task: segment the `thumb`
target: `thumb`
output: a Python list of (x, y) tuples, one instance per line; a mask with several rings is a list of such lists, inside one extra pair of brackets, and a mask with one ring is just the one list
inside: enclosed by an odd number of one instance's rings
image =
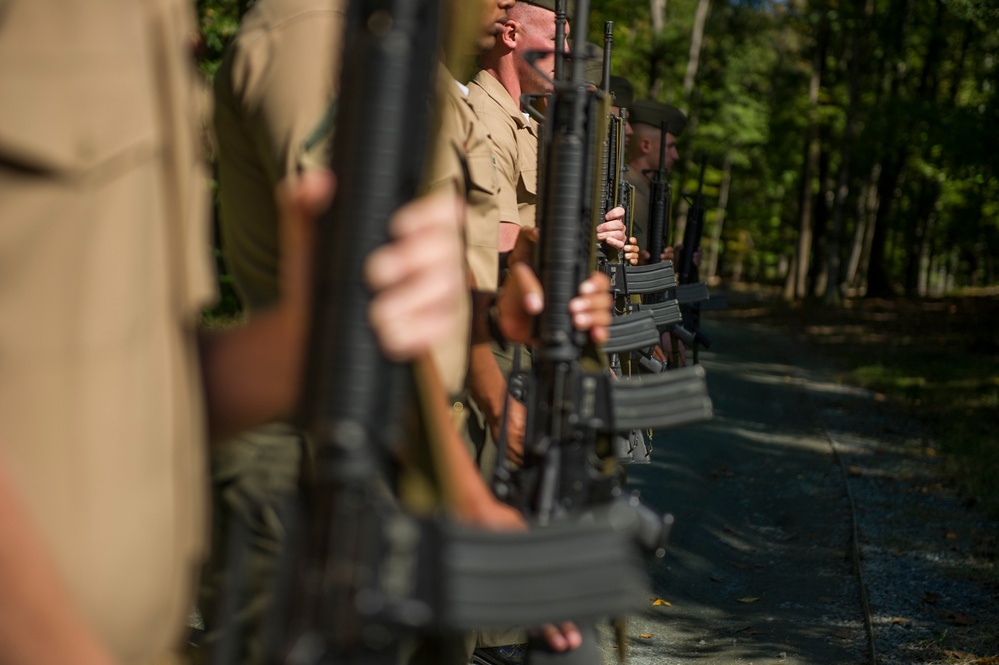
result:
[(525, 312), (531, 315), (538, 315), (544, 309), (544, 297), (542, 285), (531, 267), (523, 263), (516, 263), (510, 268), (511, 276), (519, 297), (520, 302)]

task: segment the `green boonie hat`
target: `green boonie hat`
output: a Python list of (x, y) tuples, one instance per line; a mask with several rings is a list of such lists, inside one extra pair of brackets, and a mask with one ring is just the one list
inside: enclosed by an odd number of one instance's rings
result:
[(598, 87), (601, 84), (603, 75), (603, 53), (601, 48), (596, 44), (588, 42), (585, 49), (586, 61), (584, 65), (584, 80)]
[(612, 74), (610, 81), (610, 88), (613, 98), (613, 105), (630, 109), (632, 105), (634, 96), (634, 90), (632, 84), (626, 78)]
[(661, 127), (661, 123), (665, 121), (667, 131), (675, 136), (679, 136), (683, 131), (687, 122), (685, 114), (676, 107), (652, 100), (637, 100), (631, 105), (629, 119), (632, 124), (642, 123), (651, 125), (657, 128)]
[[(556, 12), (555, 0), (517, 0), (524, 4), (528, 4), (533, 5), (547, 9), (553, 12)], [(567, 14), (569, 10), (568, 6), (573, 3), (567, 2)]]
[[(521, 4), (525, 4), (532, 5), (546, 9), (553, 12), (556, 12), (555, 0), (517, 0)], [(573, 18), (576, 3), (570, 0), (566, 4), (566, 15), (570, 22)]]

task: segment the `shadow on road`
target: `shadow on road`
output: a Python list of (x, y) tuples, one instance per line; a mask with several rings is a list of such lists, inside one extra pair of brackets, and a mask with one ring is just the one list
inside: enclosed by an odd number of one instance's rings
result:
[(653, 594), (644, 613), (630, 621), (628, 636), (630, 654), (634, 663), (713, 662), (860, 663), (866, 660), (866, 643), (857, 583), (850, 560), (851, 519), (841, 471), (820, 421), (813, 395), (835, 393), (839, 399), (862, 402), (868, 398), (825, 381), (821, 372), (800, 364), (807, 355), (797, 353), (791, 342), (750, 325), (728, 321), (712, 331), (715, 351), (701, 354), (717, 416), (705, 425), (656, 434), (652, 465), (629, 467), (629, 485), (641, 491), (643, 498), (660, 511), (673, 513), (676, 521), (666, 560), (653, 571)]

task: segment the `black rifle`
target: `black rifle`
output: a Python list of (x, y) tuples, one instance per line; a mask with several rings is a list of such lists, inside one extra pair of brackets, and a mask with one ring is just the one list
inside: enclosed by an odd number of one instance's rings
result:
[(649, 206), (649, 216), (648, 220), (650, 263), (660, 263), (662, 251), (668, 246), (669, 215), (671, 206), (671, 189), (665, 167), (666, 143), (667, 128), (666, 123), (661, 122), (661, 132), (659, 168), (646, 173), (649, 177), (650, 183)]
[(681, 252), (679, 258), (679, 280), (682, 287), (695, 290), (699, 295), (690, 295), (681, 306), (684, 327), (692, 333), (693, 339), (686, 343), (691, 345), (693, 362), (697, 362), (698, 347), (702, 346), (707, 349), (711, 347), (711, 339), (700, 326), (700, 303), (708, 298), (706, 286), (699, 283), (699, 271), (695, 261), (695, 255), (699, 252), (704, 226), (705, 209), (703, 203), (703, 188), (707, 159), (702, 156), (697, 189), (689, 207)]
[(694, 262), (694, 255), (699, 250), (703, 230), (705, 209), (703, 203), (703, 186), (706, 167), (706, 157), (702, 157), (697, 189), (693, 198), (690, 202), (686, 225), (684, 232), (683, 247), (679, 259), (680, 270), (679, 275), (680, 284), (688, 284), (698, 281), (699, 272)]

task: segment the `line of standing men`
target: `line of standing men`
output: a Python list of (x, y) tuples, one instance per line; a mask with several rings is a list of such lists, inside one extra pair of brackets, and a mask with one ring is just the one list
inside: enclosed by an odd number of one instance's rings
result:
[[(495, 339), (497, 330), (509, 341), (528, 341), (531, 327), (527, 314), (536, 314), (544, 302), (536, 276), (528, 265), (536, 201), (538, 125), (520, 111), (519, 93), (545, 94), (551, 85), (525, 62), (528, 51), (548, 51), (539, 64), (554, 73), (554, 8), (505, 0), (487, 0), (474, 7), (477, 34), (470, 49), (486, 68), (466, 87), (442, 65), (440, 87), (442, 119), (438, 153), (430, 184), (436, 188), (457, 188), (467, 202), (464, 230), (466, 268), (473, 314), (463, 332), (439, 345), (434, 356), (453, 401), (455, 420), (465, 423), (470, 452), (486, 472), (495, 462), (495, 441), (504, 409), (511, 352)], [(267, 307), (275, 295), (275, 258), (277, 254), (273, 203), (264, 200), (280, 178), (325, 161), (322, 154), (330, 127), (315, 128), (335, 93), (338, 35), (343, 23), (341, 0), (260, 0), (246, 17), (215, 78), (217, 138), (223, 241), (233, 279), (248, 308)], [(304, 460), (307, 467), (308, 442), (289, 424), (276, 423), (246, 434), (213, 455), (215, 523), (211, 561), (207, 567), (199, 604), (211, 628), (230, 569), (250, 570), (245, 579), (247, 601), (236, 617), (247, 662), (260, 662), (262, 647), (260, 640), (275, 556), (284, 535), (278, 514), (281, 503), (296, 491)], [(595, 276), (581, 287), (581, 296), (573, 304), (577, 324), (601, 336), (610, 306), (605, 277)], [(472, 491), (477, 500), (461, 502), (467, 521), (488, 526), (510, 526), (506, 507), (497, 505), (481, 480)], [(623, 209), (617, 209), (598, 230), (598, 238), (624, 247)], [(513, 401), (508, 419), (511, 447), (515, 459), (525, 430), (523, 406)], [(546, 626), (556, 647), (570, 646), (577, 637)], [(227, 556), (228, 551), (243, 551), (246, 560), (236, 567)], [(253, 548), (232, 547), (233, 533), (249, 541)], [(502, 645), (512, 638), (496, 636), (481, 643)], [(514, 252), (520, 229), (529, 228)], [(502, 262), (504, 285), (497, 298)]]

